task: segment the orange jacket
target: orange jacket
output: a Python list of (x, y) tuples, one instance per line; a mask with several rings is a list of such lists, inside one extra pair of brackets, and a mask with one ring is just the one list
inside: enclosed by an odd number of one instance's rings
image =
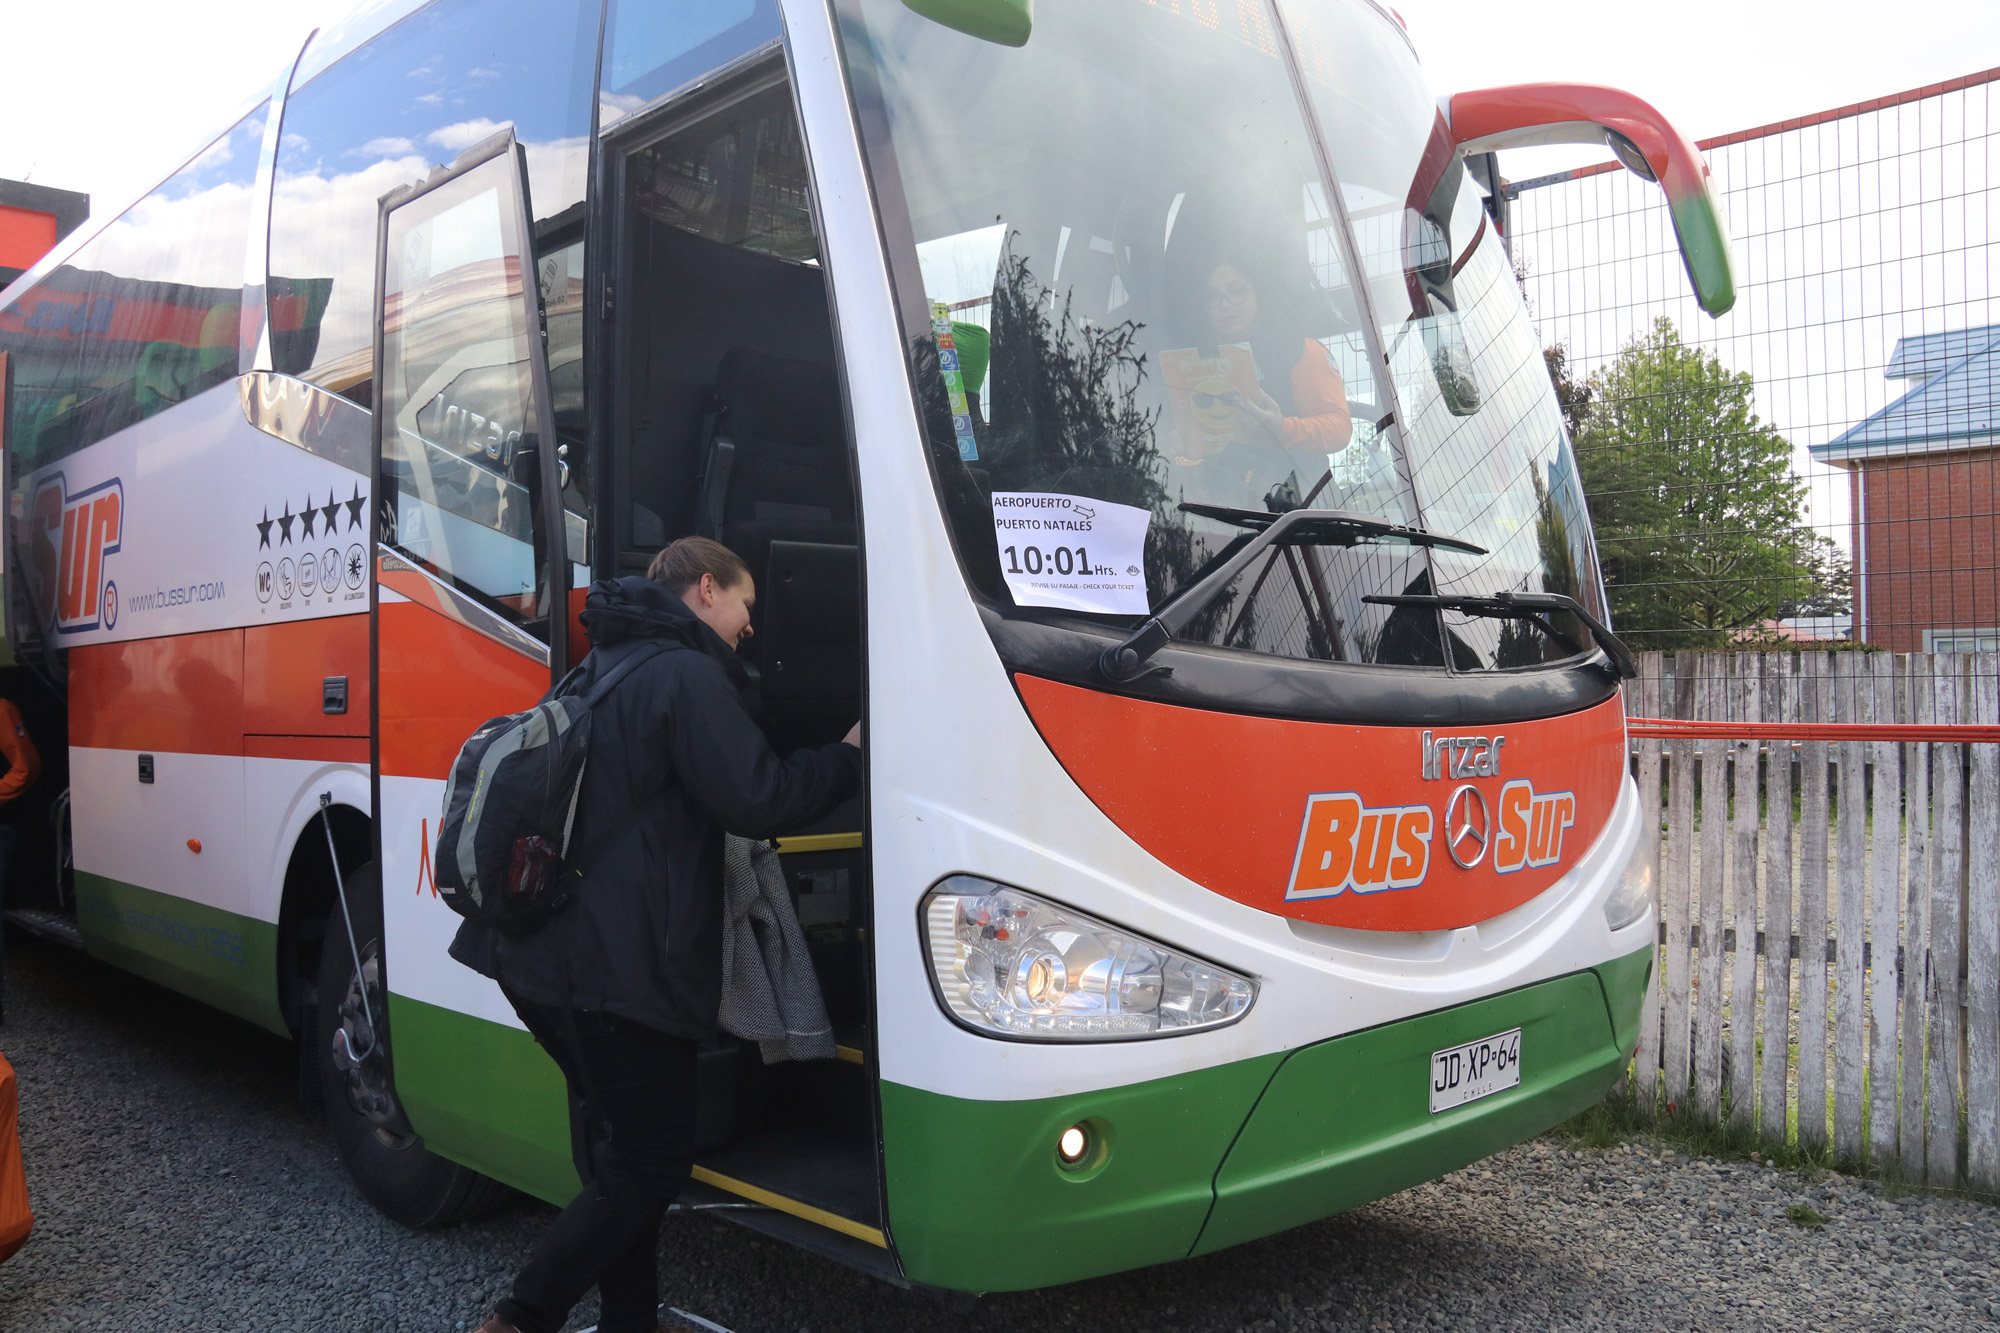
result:
[(14, 1070), (4, 1056), (0, 1056), (0, 1263), (20, 1249), (31, 1232), (34, 1222), (26, 1187), (18, 1135), (18, 1096)]
[(1324, 345), (1308, 337), (1304, 352), (1291, 371), (1292, 396), (1300, 416), (1283, 418), (1280, 441), (1287, 449), (1327, 453), (1346, 447), (1352, 437), (1352, 424), (1343, 381)]
[(29, 736), (16, 707), (8, 700), (0, 699), (0, 755), (5, 757), (11, 767), (0, 778), (0, 805), (12, 800), (22, 794), (39, 776), (40, 766), (39, 755)]

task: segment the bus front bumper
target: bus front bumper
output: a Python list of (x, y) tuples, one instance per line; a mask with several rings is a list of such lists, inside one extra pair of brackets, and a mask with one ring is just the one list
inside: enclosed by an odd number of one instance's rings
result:
[[(1191, 1253), (1211, 1252), (1338, 1213), (1432, 1179), (1532, 1137), (1598, 1101), (1632, 1055), (1650, 950), (1610, 964), (1463, 1005), (1320, 1043), (1291, 1053), (1275, 1075), (1215, 1175), (1216, 1204)], [(1521, 1083), (1438, 1114), (1429, 1109), (1429, 1055), (1520, 1028)]]
[[(1653, 950), (1643, 949), (1598, 967), (1283, 1053), (1123, 1088), (1016, 1102), (972, 1102), (885, 1083), (881, 1084), (889, 1230), (905, 1272), (914, 1281), (957, 1290), (992, 1291), (1041, 1287), (1222, 1249), (1341, 1212), (1449, 1172), (1540, 1133), (1597, 1101), (1632, 1056)], [(1436, 1115), (1429, 1107), (1430, 1054), (1515, 1029), (1520, 1028), (1520, 1084)], [(1088, 1122), (1110, 1145), (1100, 1167), (1065, 1172), (1052, 1150), (1064, 1127)]]

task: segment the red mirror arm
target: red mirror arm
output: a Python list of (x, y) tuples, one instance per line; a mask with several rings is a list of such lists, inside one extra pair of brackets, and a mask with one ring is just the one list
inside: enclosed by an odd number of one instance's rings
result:
[(1463, 92), (1450, 96), (1448, 114), (1453, 138), (1460, 151), (1478, 153), (1502, 148), (1561, 143), (1604, 143), (1634, 172), (1663, 185), (1689, 277), (1702, 308), (1714, 317), (1726, 312), (1734, 303), (1735, 287), (1727, 234), (1712, 188), (1709, 170), (1698, 149), (1646, 101), (1617, 89), (1585, 84), (1537, 83)]

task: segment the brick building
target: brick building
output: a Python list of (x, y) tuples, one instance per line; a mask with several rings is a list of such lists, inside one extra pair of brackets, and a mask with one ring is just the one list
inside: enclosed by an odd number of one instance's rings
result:
[(2000, 324), (1899, 340), (1885, 377), (1913, 385), (1904, 395), (1811, 453), (1821, 461), (1850, 470), (1855, 638), (1894, 651), (2000, 651), (2000, 417)]

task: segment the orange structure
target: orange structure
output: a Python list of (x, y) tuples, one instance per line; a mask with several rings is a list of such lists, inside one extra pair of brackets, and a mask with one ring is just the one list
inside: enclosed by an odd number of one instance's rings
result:
[(11, 180), (0, 180), (0, 288), (9, 285), (89, 216), (89, 195)]

